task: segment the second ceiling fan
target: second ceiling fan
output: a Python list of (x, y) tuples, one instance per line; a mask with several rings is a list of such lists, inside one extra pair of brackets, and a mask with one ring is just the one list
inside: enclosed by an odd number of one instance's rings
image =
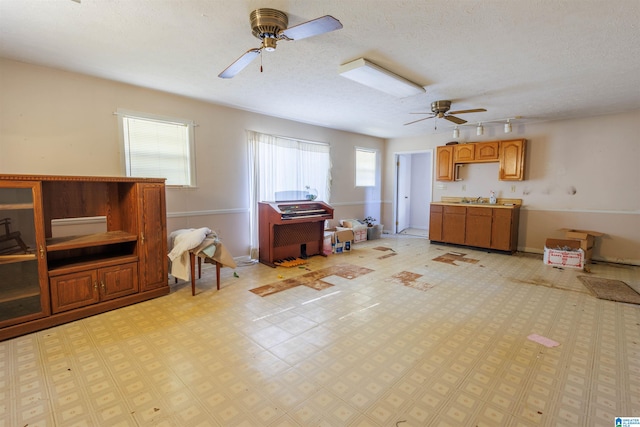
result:
[(431, 103), (431, 113), (424, 112), (410, 113), (413, 114), (429, 114), (429, 116), (404, 124), (407, 125), (433, 118), (443, 118), (456, 124), (460, 125), (466, 123), (467, 121), (458, 117), (454, 116), (454, 114), (460, 114), (480, 112), (485, 112), (488, 110), (481, 108), (453, 111), (449, 111), (451, 106), (451, 101), (447, 100), (439, 100)]
[(231, 78), (241, 71), (263, 51), (274, 51), (276, 48), (277, 41), (282, 40), (292, 41), (314, 36), (340, 29), (343, 27), (339, 20), (329, 15), (323, 16), (288, 28), (288, 17), (285, 13), (275, 9), (265, 8), (253, 10), (250, 15), (250, 22), (253, 35), (263, 42), (259, 48), (250, 49), (218, 75), (220, 78)]

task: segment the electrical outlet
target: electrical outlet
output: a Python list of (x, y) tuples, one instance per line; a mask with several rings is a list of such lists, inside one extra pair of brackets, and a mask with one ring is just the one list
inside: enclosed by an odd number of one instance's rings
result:
[(511, 193), (515, 193), (516, 191), (516, 185), (512, 185), (511, 188)]
[(463, 184), (461, 188), (463, 192), (466, 191), (466, 185)]

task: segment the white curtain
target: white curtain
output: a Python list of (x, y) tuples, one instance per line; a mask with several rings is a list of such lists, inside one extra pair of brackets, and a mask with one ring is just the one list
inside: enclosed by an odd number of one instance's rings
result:
[(304, 141), (264, 134), (252, 131), (247, 131), (248, 139), (249, 166), (251, 238), (251, 250), (250, 255), (252, 259), (258, 259), (258, 201), (275, 201), (275, 193), (281, 191), (317, 191), (317, 199), (328, 203), (330, 198), (331, 176), (330, 144)]

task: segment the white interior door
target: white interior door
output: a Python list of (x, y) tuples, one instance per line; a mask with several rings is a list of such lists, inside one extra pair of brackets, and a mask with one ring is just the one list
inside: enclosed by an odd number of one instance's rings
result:
[(396, 228), (395, 232), (399, 233), (410, 226), (411, 218), (410, 219), (411, 207), (411, 167), (412, 163), (410, 154), (402, 154), (397, 156), (397, 205)]

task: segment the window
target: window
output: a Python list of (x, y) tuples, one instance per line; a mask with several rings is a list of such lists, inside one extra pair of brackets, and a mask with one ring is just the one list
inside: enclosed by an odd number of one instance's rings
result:
[(259, 201), (274, 201), (278, 198), (278, 194), (290, 194), (294, 197), (305, 196), (307, 192), (312, 193), (317, 192), (317, 200), (328, 202), (330, 198), (331, 172), (330, 145), (325, 143), (305, 141), (269, 135), (247, 130), (249, 146), (250, 177), (251, 251), (251, 258), (256, 259), (258, 255), (258, 222), (257, 209)]
[(124, 112), (118, 111), (120, 122), (124, 158), (125, 176), (160, 178), (166, 178), (166, 184), (174, 186), (195, 186), (194, 137), (194, 122), (178, 119), (161, 117), (148, 114)]
[(376, 150), (356, 147), (355, 155), (355, 183), (356, 187), (372, 187), (376, 185)]

